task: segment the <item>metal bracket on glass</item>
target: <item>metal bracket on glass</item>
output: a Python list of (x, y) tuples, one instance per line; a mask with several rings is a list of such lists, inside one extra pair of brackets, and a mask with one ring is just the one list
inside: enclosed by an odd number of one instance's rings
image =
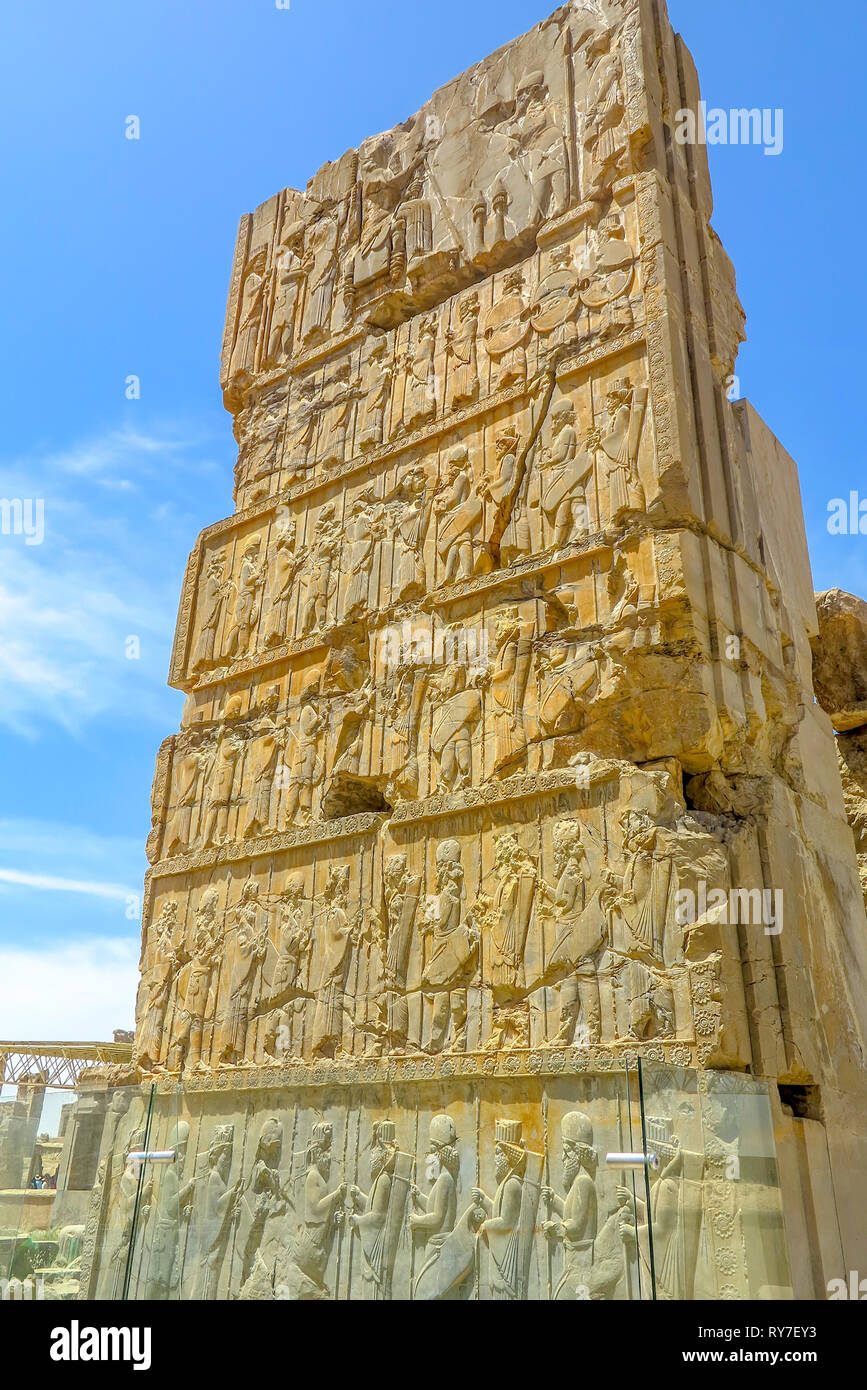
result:
[(613, 1152), (606, 1154), (606, 1163), (608, 1167), (631, 1170), (648, 1168), (654, 1171), (659, 1170), (660, 1164), (659, 1158), (654, 1152), (643, 1153)]
[(151, 1151), (130, 1151), (127, 1156), (127, 1164), (136, 1167), (144, 1162), (163, 1163), (174, 1163), (177, 1158), (177, 1150)]

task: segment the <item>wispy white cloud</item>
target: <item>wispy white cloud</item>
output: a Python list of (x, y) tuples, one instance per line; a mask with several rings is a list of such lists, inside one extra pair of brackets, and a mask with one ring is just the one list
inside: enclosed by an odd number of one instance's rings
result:
[[(41, 545), (25, 545), (23, 536), (0, 535), (0, 722), (19, 734), (33, 738), (47, 720), (76, 733), (89, 721), (109, 711), (163, 725), (172, 722), (175, 702), (165, 689), (165, 677), (184, 563), (201, 525), (219, 513), (212, 500), (220, 482), (228, 493), (230, 437), (222, 442), (227, 462), (218, 465), (207, 451), (209, 435), (173, 424), (148, 431), (125, 426), (61, 450), (3, 461), (3, 495), (44, 499), (45, 535)], [(139, 638), (140, 658), (128, 660), (126, 638)]]
[(0, 946), (0, 1032), (5, 1038), (52, 1040), (111, 1040), (113, 1029), (132, 1027), (138, 972), (139, 945), (132, 939), (103, 937), (76, 941), (53, 941), (40, 947)]
[(4, 882), (40, 890), (79, 893), (103, 898), (125, 900), (134, 895), (131, 889), (113, 884), (69, 879), (0, 867), (0, 882)]

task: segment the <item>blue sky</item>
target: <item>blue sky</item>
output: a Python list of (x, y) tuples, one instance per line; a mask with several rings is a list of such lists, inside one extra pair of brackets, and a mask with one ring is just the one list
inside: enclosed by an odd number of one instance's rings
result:
[[(4, 771), (0, 809), (0, 1036), (102, 1036), (131, 1022), (150, 786), (157, 746), (178, 725), (183, 697), (164, 686), (183, 567), (199, 529), (230, 512), (234, 443), (216, 383), (223, 313), (237, 219), (286, 184), (301, 187), (323, 161), (411, 114), (436, 87), (549, 13), (547, 0), (441, 0), (436, 5), (304, 0), (160, 0), (137, 6), (92, 0), (84, 7), (46, 0), (5, 9), (0, 65), (0, 135), (5, 213), (0, 229), (5, 304), (0, 496), (45, 498), (45, 537), (41, 546), (0, 535), (0, 739)], [(710, 149), (717, 228), (737, 268), (750, 334), (737, 366), (742, 389), (799, 462), (817, 588), (837, 585), (867, 594), (866, 538), (827, 535), (828, 499), (866, 488), (859, 400), (863, 396), (865, 288), (856, 238), (864, 223), (859, 66), (840, 57), (865, 51), (867, 20), (863, 0), (840, 0), (826, 24), (806, 0), (670, 0), (670, 14), (695, 55), (708, 105), (784, 109), (784, 149), (777, 158), (743, 146)], [(141, 399), (124, 399), (128, 375), (141, 378)], [(128, 115), (141, 119), (138, 142), (123, 135)], [(126, 658), (128, 637), (139, 638), (140, 659)]]

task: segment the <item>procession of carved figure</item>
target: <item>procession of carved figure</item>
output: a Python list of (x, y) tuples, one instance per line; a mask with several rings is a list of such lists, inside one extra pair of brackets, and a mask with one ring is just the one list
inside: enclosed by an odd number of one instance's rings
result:
[(437, 788), (446, 791), (457, 791), (472, 784), (472, 771), (473, 731), (481, 716), (482, 703), (480, 691), (468, 681), (467, 672), (463, 664), (457, 662), (445, 669), (436, 682), (430, 682), (431, 694), (436, 698), (431, 719), (430, 747), (437, 764)]
[(384, 442), (387, 410), (390, 401), (394, 371), (393, 363), (388, 362), (388, 339), (383, 335), (373, 338), (363, 363), (361, 385), (361, 401), (359, 409), (357, 438), (359, 451), (377, 448)]
[(205, 799), (201, 839), (201, 843), (206, 846), (225, 843), (228, 832), (229, 815), (234, 801), (235, 786), (244, 748), (243, 741), (231, 727), (223, 726), (213, 760), (209, 767), (209, 784)]
[(434, 503), (434, 511), (439, 520), (437, 538), (437, 550), (442, 566), (442, 583), (449, 584), (456, 580), (470, 577), (474, 572), (476, 551), (484, 512), (483, 503), (475, 491), (468, 451), (465, 446), (458, 446), (450, 454), (447, 460), (444, 484)]
[(598, 1159), (593, 1143), (593, 1129), (589, 1118), (581, 1112), (575, 1111), (563, 1115), (561, 1125), (564, 1196), (559, 1196), (550, 1186), (543, 1187), (541, 1195), (549, 1214), (542, 1228), (548, 1240), (555, 1244), (563, 1244), (563, 1271), (552, 1295), (553, 1301), (570, 1301), (590, 1298), (594, 1271), (594, 1244), (598, 1229), (596, 1174)]
[(216, 637), (222, 618), (225, 601), (231, 591), (231, 586), (224, 573), (224, 557), (219, 554), (214, 554), (209, 558), (199, 598), (200, 624), (199, 633), (191, 658), (191, 667), (195, 672), (214, 663)]
[(611, 186), (619, 175), (628, 147), (628, 137), (624, 120), (625, 111), (622, 70), (619, 57), (612, 49), (612, 32), (601, 27), (587, 45), (585, 51), (587, 74), (586, 116), (583, 130), (584, 166), (583, 199), (602, 200), (608, 196)]
[(527, 743), (524, 708), (532, 660), (534, 621), (523, 621), (517, 608), (509, 608), (498, 615), (495, 632), (496, 650), (490, 681), (490, 694), (495, 713), (496, 745), (494, 768), (499, 772), (514, 771), (513, 763), (524, 753)]
[(650, 1174), (650, 1210), (645, 1200), (635, 1197), (630, 1189), (622, 1188), (617, 1191), (623, 1202), (622, 1234), (625, 1241), (637, 1244), (639, 1257), (646, 1274), (650, 1276), (649, 1232), (652, 1227), (653, 1256), (656, 1296), (663, 1300), (687, 1300), (693, 1298), (702, 1208), (701, 1183), (686, 1177), (685, 1156), (670, 1119), (647, 1116), (647, 1144), (660, 1160), (659, 1170)]
[(312, 1030), (312, 1052), (314, 1056), (333, 1057), (341, 1047), (343, 1038), (345, 998), (353, 949), (353, 924), (348, 913), (349, 897), (349, 868), (345, 866), (331, 866), (322, 895), (322, 903), (317, 931), (321, 941), (321, 962), (319, 967)]
[(173, 759), (174, 782), (174, 810), (165, 832), (165, 854), (186, 850), (193, 842), (193, 816), (200, 803), (203, 780), (206, 779), (213, 762), (215, 745), (209, 740), (197, 747), (190, 747)]
[(263, 246), (250, 260), (245, 270), (241, 292), (237, 334), (231, 356), (228, 377), (229, 390), (236, 392), (245, 386), (257, 366), (256, 351), (263, 315), (266, 283), (265, 279), (266, 251)]
[(497, 1120), (495, 1130), (494, 1172), (498, 1187), (492, 1199), (479, 1188), (473, 1189), (472, 1198), (482, 1209), (485, 1218), (479, 1228), (479, 1238), (488, 1248), (491, 1298), (495, 1301), (526, 1300), (535, 1228), (541, 1190), (542, 1156), (527, 1150), (522, 1135), (522, 1122), (515, 1120)]
[(601, 1009), (598, 976), (598, 956), (608, 936), (607, 882), (604, 877), (604, 851), (594, 840), (589, 829), (576, 820), (563, 820), (555, 826), (553, 837), (555, 871), (560, 875), (555, 888), (541, 882), (538, 889), (553, 920), (555, 939), (545, 966), (546, 979), (556, 986), (559, 1002), (559, 1023), (554, 1043), (572, 1043), (580, 1016), (585, 1044), (598, 1042), (601, 1035)]
[(330, 327), (335, 290), (339, 268), (340, 224), (325, 208), (319, 210), (308, 230), (303, 265), (307, 275), (307, 293), (302, 319), (301, 334), (305, 346), (311, 346), (327, 337)]
[(297, 532), (297, 519), (284, 517), (275, 529), (273, 544), (269, 549), (268, 560), (270, 579), (264, 610), (267, 616), (264, 632), (264, 647), (280, 646), (292, 636), (290, 618), (294, 604), (297, 586), (296, 582), (306, 557), (304, 552), (296, 548)]
[(285, 470), (285, 481), (287, 485), (304, 480), (307, 476), (313, 461), (311, 455), (312, 447), (320, 412), (315, 381), (312, 377), (299, 380), (290, 400), (285, 425), (283, 456), (283, 466)]
[(565, 398), (554, 404), (546, 443), (540, 452), (539, 465), (541, 476), (541, 507), (548, 524), (549, 544), (559, 548), (586, 535), (591, 530), (586, 488), (593, 471), (593, 439), (579, 446), (573, 404)]
[(436, 1054), (448, 1045), (450, 1051), (465, 1051), (467, 1043), (468, 986), (477, 969), (479, 936), (474, 924), (464, 921), (465, 888), (460, 845), (456, 840), (447, 840), (438, 845), (435, 856), (437, 892), (432, 919), (422, 925), (421, 934), (430, 944), (430, 953), (424, 968), (421, 981), (423, 989), (433, 997), (433, 1003), (428, 1050)]
[(494, 870), (497, 882), (491, 903), (490, 925), (483, 942), (483, 976), (491, 989), (493, 1012), (490, 1035), (485, 1046), (488, 1051), (529, 1046), (529, 1006), (524, 997), (524, 958), (538, 875), (535, 866), (515, 835), (503, 833), (496, 842)]
[(522, 270), (513, 270), (506, 275), (503, 284), (503, 291), (482, 319), (481, 332), (486, 351), (494, 363), (493, 389), (497, 391), (523, 384), (527, 378), (527, 363), (526, 342), (530, 329), (530, 314), (524, 292), (525, 280)]
[(286, 756), (284, 764), (280, 770), (280, 786), (286, 793), (282, 810), (283, 824), (308, 824), (312, 817), (314, 792), (324, 778), (324, 764), (319, 752), (320, 741), (326, 725), (326, 716), (317, 709), (316, 703), (320, 690), (320, 681), (318, 676), (311, 679), (302, 691), (293, 721), (287, 725)]
[(190, 1231), (184, 1256), (184, 1270), (192, 1275), (191, 1297), (195, 1300), (210, 1301), (217, 1298), (220, 1279), (238, 1212), (237, 1204), (242, 1184), (241, 1176), (233, 1185), (229, 1184), (234, 1142), (234, 1125), (220, 1125), (215, 1130), (207, 1150), (207, 1172), (196, 1181)]
[(235, 434), (240, 446), (238, 461), (235, 469), (236, 499), (246, 507), (267, 496), (271, 488), (270, 479), (279, 466), (279, 453), (284, 434), (286, 411), (285, 387), (281, 385), (245, 406), (239, 413), (235, 423)]
[(169, 1051), (167, 1064), (170, 1071), (179, 1071), (185, 1067), (189, 1070), (206, 1069), (202, 1061), (203, 1038), (206, 1021), (213, 1016), (212, 980), (220, 958), (219, 925), (218, 917), (219, 897), (217, 888), (209, 887), (203, 893), (194, 917), (192, 944), (186, 969), (186, 988), (175, 1012), (172, 1028), (172, 1046)]
[(337, 578), (335, 572), (341, 551), (341, 539), (339, 533), (335, 535), (335, 511), (333, 503), (327, 503), (322, 508), (315, 523), (311, 548), (303, 574), (305, 595), (301, 624), (302, 633), (324, 629), (328, 624), (331, 599), (337, 591)]
[(435, 363), (438, 329), (436, 316), (420, 321), (416, 341), (404, 357), (404, 391), (402, 411), (402, 430), (408, 433), (433, 419), (436, 415), (438, 395)]
[(529, 225), (536, 225), (547, 219), (561, 216), (569, 204), (569, 158), (562, 122), (551, 106), (545, 75), (542, 71), (531, 71), (523, 76), (518, 85), (516, 114), (511, 130), (515, 145), (515, 157), (525, 174), (531, 197)]
[(239, 1227), (236, 1246), (241, 1248), (240, 1300), (253, 1300), (273, 1296), (272, 1260), (270, 1246), (275, 1228), (285, 1215), (289, 1200), (280, 1175), (284, 1136), (282, 1124), (274, 1116), (264, 1120), (257, 1143), (254, 1162), (237, 1198)]
[(385, 861), (383, 890), (387, 928), (387, 944), (385, 966), (387, 1037), (391, 1051), (400, 1052), (407, 1048), (409, 1030), (408, 1005), (406, 995), (407, 974), (414, 931), (421, 893), (421, 877), (408, 872), (406, 855), (392, 855)]
[(473, 294), (458, 303), (458, 328), (448, 330), (446, 337), (446, 356), (451, 368), (449, 383), (449, 410), (455, 410), (472, 402), (478, 394), (479, 386), (477, 351), (477, 340), (479, 309), (478, 295)]
[(451, 1301), (461, 1297), (462, 1292), (467, 1290), (475, 1259), (475, 1230), (481, 1218), (477, 1209), (471, 1205), (458, 1220), (458, 1180), (460, 1160), (455, 1124), (448, 1114), (442, 1113), (431, 1117), (425, 1173), (432, 1186), (426, 1196), (415, 1183), (411, 1189), (411, 1211), (408, 1218), (410, 1231), (423, 1239), (425, 1258), (416, 1276), (413, 1291), (413, 1299), (425, 1301)]
[(165, 1166), (154, 1183), (154, 1194), (149, 1227), (149, 1244), (144, 1275), (144, 1299), (149, 1302), (164, 1301), (177, 1296), (181, 1277), (181, 1240), (180, 1223), (189, 1218), (195, 1187), (195, 1179), (185, 1179), (185, 1168), (190, 1129), (188, 1122), (179, 1121), (168, 1137), (167, 1148), (175, 1152), (174, 1162)]
[(317, 451), (317, 462), (326, 468), (338, 468), (346, 461), (347, 443), (357, 395), (357, 389), (351, 378), (351, 368), (349, 362), (343, 362), (337, 366), (329, 382), (322, 410), (322, 429)]
[(245, 781), (249, 789), (247, 821), (243, 830), (246, 837), (266, 832), (273, 823), (272, 804), (274, 784), (280, 758), (286, 744), (286, 734), (274, 720), (281, 701), (279, 687), (274, 687), (267, 695), (261, 707), (261, 716), (253, 727), (254, 738), (250, 763)]
[(388, 779), (387, 794), (397, 800), (417, 797), (419, 784), (418, 743), (421, 713), (427, 688), (427, 673), (412, 665), (401, 664), (396, 671), (392, 693), (387, 710), (388, 748), (387, 765)]
[(176, 967), (175, 940), (177, 931), (178, 905), (176, 901), (168, 900), (149, 929), (147, 968), (144, 979), (145, 996), (144, 1025), (137, 1042), (137, 1059), (142, 1069), (152, 1069), (158, 1065), (167, 1043), (164, 1033), (164, 1024)]
[(297, 1225), (291, 1247), (291, 1258), (287, 1278), (287, 1290), (292, 1299), (300, 1301), (326, 1300), (334, 1297), (324, 1281), (335, 1237), (341, 1231), (344, 1220), (344, 1203), (347, 1193), (347, 1184), (344, 1180), (329, 1190), (332, 1162), (333, 1129), (329, 1123), (319, 1122), (313, 1126), (306, 1148), (303, 1193)]
[(228, 1013), (224, 1023), (219, 1056), (221, 1062), (236, 1065), (253, 1062), (248, 1053), (250, 1049), (249, 1024), (255, 1001), (256, 987), (268, 949), (267, 926), (262, 920), (263, 912), (258, 882), (250, 877), (243, 886), (238, 905), (228, 913), (230, 954), (229, 988), (227, 1002)]
[(601, 342), (633, 328), (634, 318), (629, 292), (634, 279), (635, 253), (627, 241), (625, 229), (619, 217), (612, 215), (602, 218), (597, 229), (595, 247), (589, 256), (585, 275), (580, 286), (581, 301), (593, 317), (595, 332)]
[(390, 1300), (392, 1293), (392, 1280), (398, 1243), (404, 1221), (409, 1192), (413, 1161), (410, 1155), (403, 1153), (395, 1142), (396, 1127), (392, 1121), (381, 1121), (374, 1124), (370, 1154), (370, 1190), (366, 1194), (354, 1184), (349, 1190), (353, 1211), (349, 1218), (350, 1229), (358, 1236), (362, 1257), (362, 1279), (365, 1286), (365, 1296), (368, 1301)]
[(263, 365), (266, 369), (275, 366), (290, 354), (294, 335), (295, 317), (305, 276), (303, 261), (304, 252), (305, 224), (299, 220), (294, 220), (285, 227), (281, 234), (274, 274), (275, 287), (271, 315), (269, 339)]
[(608, 479), (609, 518), (614, 524), (628, 511), (644, 512), (646, 508), (645, 492), (638, 473), (637, 461), (646, 408), (648, 391), (646, 387), (634, 387), (627, 377), (616, 380), (606, 399), (608, 426), (599, 443)]
[(555, 741), (558, 736), (570, 734), (580, 729), (590, 700), (598, 684), (599, 666), (590, 644), (569, 642), (556, 636), (537, 652), (537, 666), (539, 677), (538, 722), (543, 739), (543, 762), (546, 767), (553, 765), (556, 749)]
[(402, 602), (424, 594), (427, 588), (424, 546), (433, 508), (433, 493), (429, 486), (424, 467), (411, 467), (386, 497), (385, 504), (392, 509), (389, 513), (393, 546), (393, 569), (391, 590), (387, 597), (390, 602)]
[(235, 601), (224, 649), (225, 656), (229, 658), (243, 657), (249, 653), (257, 616), (258, 599), (265, 582), (265, 564), (260, 555), (261, 542), (258, 538), (250, 541), (244, 549), (237, 582), (235, 586)]

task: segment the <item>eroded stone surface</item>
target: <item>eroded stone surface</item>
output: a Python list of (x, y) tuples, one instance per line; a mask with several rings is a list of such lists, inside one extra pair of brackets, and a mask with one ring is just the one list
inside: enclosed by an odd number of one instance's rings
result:
[(818, 595), (816, 600), (819, 630), (813, 641), (814, 685), (817, 700), (831, 719), (835, 729), (842, 731), (859, 728), (867, 724), (867, 601), (838, 589), (833, 589)]
[[(744, 326), (730, 265), (711, 227), (705, 150), (670, 143), (673, 112), (699, 99), (691, 60), (657, 5), (613, 0), (570, 6), (442, 89), (411, 119), (319, 170), (303, 193), (286, 189), (240, 222), (227, 317), (221, 381), (239, 445), (235, 513), (200, 536), (185, 576), (170, 680), (188, 694), (181, 731), (163, 744), (156, 767), (136, 1051), (143, 1072), (217, 1080), (276, 1067), (324, 1068), (335, 1084), (349, 1086), (368, 1067), (407, 1059), (441, 1079), (513, 1058), (517, 1072), (576, 1047), (589, 1068), (638, 1050), (662, 1062), (744, 1070), (822, 1092), (826, 1167), (813, 1180), (845, 1206), (846, 1167), (863, 1146), (867, 926), (827, 721), (813, 706), (811, 638), (817, 627), (794, 464), (747, 403), (728, 404), (728, 381)], [(511, 1112), (503, 1095), (503, 1143), (522, 1144), (538, 1118)], [(861, 1226), (841, 1220), (850, 1268), (856, 1268)], [(402, 1174), (402, 1139), (375, 1133)], [(253, 1259), (241, 1286), (261, 1293), (262, 1270)]]

